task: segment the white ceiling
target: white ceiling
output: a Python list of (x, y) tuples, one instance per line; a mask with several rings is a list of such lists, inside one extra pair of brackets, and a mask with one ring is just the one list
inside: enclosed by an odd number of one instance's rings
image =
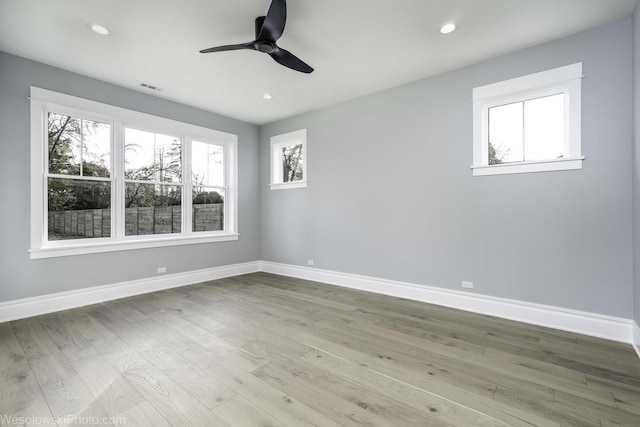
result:
[[(601, 25), (631, 15), (638, 0), (289, 0), (287, 26), (279, 44), (316, 69), (311, 75), (303, 74), (281, 66), (264, 54), (249, 50), (202, 54), (198, 51), (213, 46), (251, 41), (254, 37), (254, 18), (266, 14), (271, 0), (0, 0), (0, 50), (136, 90), (256, 124), (262, 124), (426, 77)], [(89, 23), (99, 23), (113, 31), (109, 36), (100, 36), (90, 31)], [(450, 35), (439, 34), (439, 26), (453, 20), (460, 28)], [(160, 92), (142, 88), (141, 82), (162, 88)], [(261, 97), (266, 91), (274, 96), (269, 102)]]

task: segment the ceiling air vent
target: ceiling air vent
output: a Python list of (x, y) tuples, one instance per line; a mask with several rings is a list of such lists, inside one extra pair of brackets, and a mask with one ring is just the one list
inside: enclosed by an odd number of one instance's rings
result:
[(139, 85), (147, 89), (157, 91), (162, 91), (162, 89), (156, 86), (145, 83), (142, 83)]

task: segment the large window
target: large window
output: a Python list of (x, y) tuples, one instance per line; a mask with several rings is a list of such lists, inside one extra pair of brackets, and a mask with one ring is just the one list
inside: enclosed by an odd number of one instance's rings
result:
[(31, 257), (37, 258), (159, 246), (229, 240), (237, 239), (236, 136), (213, 130), (144, 114), (32, 87), (31, 91), (32, 145), (32, 230)]
[(474, 162), (472, 167), (474, 175), (484, 175), (578, 169), (582, 168), (581, 139), (580, 131), (581, 121), (581, 90), (582, 68), (581, 63), (571, 65), (476, 88), (473, 91), (474, 139)]

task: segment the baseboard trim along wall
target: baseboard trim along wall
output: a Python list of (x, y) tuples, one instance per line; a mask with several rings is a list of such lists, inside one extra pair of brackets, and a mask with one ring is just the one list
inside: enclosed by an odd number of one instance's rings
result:
[[(312, 268), (261, 261), (261, 271), (265, 272), (314, 281), (419, 301), (527, 323), (632, 344), (632, 320), (563, 308), (483, 295), (403, 282)], [(640, 344), (640, 333), (637, 340)]]
[(64, 310), (98, 303), (121, 298), (213, 280), (247, 274), (259, 271), (260, 262), (256, 261), (174, 274), (170, 274), (126, 282), (82, 289), (34, 297), (0, 303), (0, 323)]
[(640, 328), (633, 320), (562, 308), (434, 287), (333, 271), (262, 261), (255, 261), (188, 272), (166, 275), (120, 283), (28, 298), (0, 303), (0, 323), (98, 303), (121, 298), (208, 281), (252, 273), (260, 271), (392, 296), (404, 298), (468, 311), (587, 335), (632, 344), (640, 357)]
[(639, 358), (640, 356), (640, 328), (637, 323), (634, 320), (632, 323), (632, 345)]

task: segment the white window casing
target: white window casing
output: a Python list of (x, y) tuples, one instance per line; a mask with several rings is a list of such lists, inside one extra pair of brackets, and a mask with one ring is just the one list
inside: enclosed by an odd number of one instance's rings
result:
[[(582, 62), (479, 87), (473, 89), (473, 163), (471, 167), (474, 176), (535, 172), (581, 169), (584, 158), (581, 151), (581, 102)], [(541, 159), (499, 164), (489, 164), (489, 109), (495, 107), (557, 94), (564, 94), (564, 152), (562, 157), (551, 159)]]
[[(237, 136), (232, 134), (138, 112), (31, 86), (31, 236), (30, 255), (33, 259), (168, 246), (238, 240)], [(48, 200), (46, 191), (47, 185), (48, 167), (46, 151), (48, 146), (47, 125), (47, 114), (53, 112), (111, 124), (110, 182), (111, 186), (111, 236), (87, 239), (49, 240), (47, 230)], [(182, 225), (180, 233), (167, 234), (125, 235), (124, 225), (125, 221), (124, 194), (125, 189), (124, 168), (124, 129), (128, 127), (179, 137), (182, 142), (182, 182), (178, 184), (182, 193)], [(191, 177), (191, 144), (194, 140), (224, 147), (224, 230), (214, 231), (191, 231), (192, 186)]]

